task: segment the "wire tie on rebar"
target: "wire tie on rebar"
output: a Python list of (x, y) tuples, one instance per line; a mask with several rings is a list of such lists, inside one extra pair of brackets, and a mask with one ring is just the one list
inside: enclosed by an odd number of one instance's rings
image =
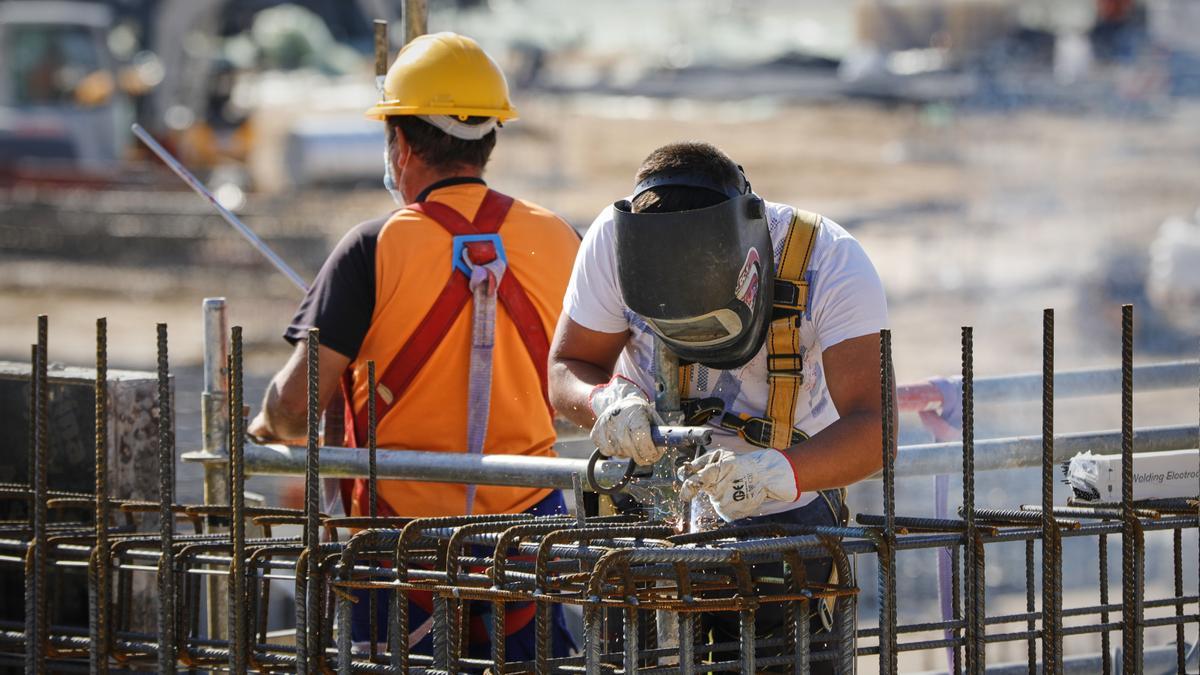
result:
[(334, 594), (338, 596), (340, 599), (355, 603), (359, 603), (359, 598), (347, 591), (337, 585), (329, 584), (330, 588)]

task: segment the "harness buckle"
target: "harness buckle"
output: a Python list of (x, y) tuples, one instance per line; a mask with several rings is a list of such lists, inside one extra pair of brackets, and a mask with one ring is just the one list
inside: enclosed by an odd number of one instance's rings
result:
[[(471, 271), (463, 259), (463, 252), (465, 248), (475, 264), (486, 264), (496, 259), (502, 260), (507, 266), (507, 258), (500, 234), (488, 234), (458, 235), (453, 237), (452, 244), (452, 268), (461, 271), (467, 276), (471, 277)], [(477, 251), (486, 256), (486, 248), (491, 248), (493, 253), (490, 260), (475, 261), (474, 257)], [(479, 246), (480, 243), (491, 245), (487, 247)]]
[(775, 278), (773, 286), (773, 304), (775, 308), (802, 312), (806, 310), (809, 283), (805, 280), (794, 281), (789, 279)]
[(803, 359), (801, 354), (793, 353), (776, 353), (767, 355), (769, 376), (779, 376), (802, 377), (803, 373)]

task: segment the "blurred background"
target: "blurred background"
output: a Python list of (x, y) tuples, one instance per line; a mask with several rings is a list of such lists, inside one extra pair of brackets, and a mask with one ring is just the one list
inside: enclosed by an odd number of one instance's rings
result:
[[(685, 0), (570, 2), (547, 0), (430, 0), (429, 30), (453, 30), (475, 37), (504, 66), (522, 119), (503, 128), (487, 177), (493, 187), (551, 207), (582, 232), (602, 207), (627, 193), (641, 158), (662, 143), (685, 139), (713, 141), (743, 165), (757, 193), (823, 214), (846, 226), (867, 248), (887, 287), (900, 383), (959, 372), (959, 326), (974, 325), (976, 373), (996, 376), (1039, 370), (1041, 308), (1058, 309), (1058, 368), (1119, 365), (1119, 303), (1136, 302), (1138, 363), (1197, 357), (1200, 337), (1200, 0)], [(85, 367), (94, 359), (93, 321), (107, 315), (113, 367), (153, 368), (155, 321), (170, 324), (180, 448), (198, 447), (202, 297), (225, 296), (247, 339), (248, 399), (253, 402), (290, 349), (279, 337), (300, 298), (296, 289), (130, 136), (130, 123), (141, 123), (304, 277), (311, 278), (334, 243), (353, 225), (394, 208), (382, 185), (383, 126), (361, 115), (377, 97), (372, 70), (371, 19), (388, 19), (401, 37), (399, 0), (108, 0), (104, 2), (0, 1), (0, 359), (27, 360), (37, 314), (50, 314), (50, 360)], [(1117, 428), (1120, 401), (1107, 396), (1059, 403), (1059, 432)], [(1144, 395), (1135, 413), (1137, 426), (1196, 423), (1195, 390)], [(980, 507), (1038, 501), (1037, 475), (1018, 471), (980, 475)], [(980, 436), (1034, 434), (1040, 428), (1037, 402), (979, 409)], [(1016, 610), (1023, 598), (1021, 566), (990, 556), (988, 574), (998, 607)], [(903, 593), (930, 598), (937, 590), (924, 552), (899, 561)], [(901, 513), (931, 514), (932, 480), (907, 479), (898, 484)], [(288, 481), (257, 478), (251, 483), (275, 502), (297, 498)], [(852, 511), (878, 510), (875, 483), (852, 493)], [(1095, 594), (1096, 572), (1068, 575), (1068, 593)], [(198, 498), (197, 469), (180, 466), (180, 498)], [(1170, 551), (1148, 558), (1148, 577), (1168, 580)], [(902, 421), (902, 443), (928, 441), (916, 418)], [(871, 584), (865, 584), (861, 620), (872, 623)], [(1067, 555), (1090, 561), (1096, 553), (1066, 544)], [(1151, 630), (1147, 646), (1173, 638)], [(1083, 638), (1067, 650), (1095, 651)], [(913, 660), (908, 670), (939, 665)]]

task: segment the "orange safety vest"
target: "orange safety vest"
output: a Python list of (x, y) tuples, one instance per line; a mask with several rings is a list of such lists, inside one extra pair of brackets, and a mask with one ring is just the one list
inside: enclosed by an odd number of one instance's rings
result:
[[(367, 362), (374, 359), (380, 385), (375, 392), (378, 418), (377, 447), (459, 452), (466, 450), (467, 392), (472, 325), (467, 277), (451, 265), (456, 235), (492, 233), (499, 235), (509, 266), (499, 286), (490, 413), (483, 453), (553, 457), (554, 432), (545, 383), (549, 336), (554, 332), (579, 240), (574, 231), (552, 212), (471, 183), (435, 189), (429, 200), (397, 211), (382, 228), (376, 243), (376, 303), (370, 326), (358, 354), (347, 371), (347, 446), (364, 447), (366, 434)], [(465, 504), (466, 485), (407, 481), (381, 481), (378, 486), (380, 514), (419, 517), (461, 515)], [(549, 489), (478, 485), (474, 513), (516, 513), (527, 509), (548, 495)], [(368, 513), (366, 482), (343, 481), (351, 515)], [(487, 254), (476, 241), (466, 245), (471, 254)]]

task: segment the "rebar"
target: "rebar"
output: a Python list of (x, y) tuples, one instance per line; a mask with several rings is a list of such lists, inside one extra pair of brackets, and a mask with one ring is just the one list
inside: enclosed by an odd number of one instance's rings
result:
[(175, 578), (173, 571), (174, 525), (174, 490), (175, 486), (174, 453), (173, 404), (171, 394), (168, 352), (168, 333), (166, 323), (157, 323), (157, 335), (158, 442), (159, 484), (159, 508), (161, 547), (158, 567), (159, 627), (158, 672), (171, 674), (175, 672), (177, 659), (176, 652)]
[(1122, 330), (1121, 359), (1122, 377), (1121, 398), (1122, 444), (1121, 453), (1123, 526), (1122, 531), (1122, 634), (1123, 673), (1135, 672), (1141, 662), (1142, 636), (1142, 616), (1139, 589), (1143, 587), (1141, 576), (1142, 566), (1140, 543), (1141, 534), (1134, 506), (1133, 483), (1133, 337), (1133, 307), (1129, 304), (1122, 306)]
[[(31, 485), (0, 485), (0, 500), (21, 500), (30, 509), (27, 521), (0, 523), (0, 564), (25, 564), (28, 607), (24, 626), (0, 622), (0, 655), (23, 659), (33, 673), (89, 666), (101, 673), (117, 662), (123, 669), (336, 672), (528, 672), (647, 673), (786, 670), (801, 674), (828, 662), (839, 672), (851, 672), (856, 658), (878, 659), (881, 672), (898, 672), (900, 652), (951, 650), (950, 670), (984, 671), (988, 644), (1023, 644), (1028, 671), (1059, 672), (1077, 665), (1060, 648), (1064, 636), (1094, 634), (1106, 651), (1112, 630), (1138, 641), (1121, 655), (1127, 673), (1164, 656), (1140, 651), (1143, 630), (1171, 631), (1179, 644), (1166, 651), (1177, 669), (1185, 657), (1179, 632), (1200, 619), (1200, 596), (1185, 594), (1185, 532), (1198, 529), (1196, 505), (1187, 501), (1134, 501), (1124, 488), (1121, 503), (1054, 505), (1053, 487), (1060, 436), (1054, 436), (1053, 314), (1043, 314), (1043, 380), (1040, 504), (978, 509), (972, 333), (963, 329), (963, 504), (960, 517), (926, 518), (896, 514), (895, 402), (890, 331), (880, 336), (882, 514), (857, 514), (858, 527), (763, 524), (679, 535), (664, 522), (621, 516), (499, 514), (413, 519), (378, 517), (376, 481), (384, 464), (375, 447), (373, 410), (364, 457), (368, 504), (365, 515), (333, 519), (318, 510), (322, 454), (318, 443), (319, 333), (308, 334), (308, 428), (304, 509), (247, 507), (244, 491), (251, 445), (245, 443), (243, 343), (235, 326), (228, 364), (228, 502), (202, 505), (175, 504), (173, 408), (165, 325), (159, 331), (159, 494), (156, 503), (107, 498), (108, 411), (106, 324), (97, 321), (96, 411), (96, 494), (52, 492), (45, 484), (47, 399), (44, 335), (31, 350)], [(912, 551), (947, 550), (952, 563), (949, 617), (938, 621), (904, 620), (929, 608), (897, 594), (896, 583)], [(1019, 541), (1025, 553), (1025, 611), (990, 617), (983, 606), (988, 589), (985, 559), (993, 545)], [(1062, 606), (1062, 539), (1087, 536), (1099, 542), (1100, 603)], [(34, 562), (41, 559), (43, 582), (74, 566), (88, 568), (88, 626), (49, 624), (53, 591), (38, 593)], [(296, 588), (296, 642), (293, 647), (268, 639), (267, 626), (276, 622), (265, 591), (272, 580), (289, 580)], [(852, 556), (877, 556), (879, 626), (856, 629), (858, 591), (853, 579)], [(1158, 597), (1146, 597), (1146, 531), (1172, 531), (1172, 580)], [(556, 657), (552, 612), (568, 604), (583, 608), (583, 654)], [(140, 575), (158, 575), (160, 624), (151, 632), (133, 630), (132, 590)], [(228, 580), (228, 636), (201, 633), (205, 579)], [(1122, 535), (1122, 603), (1108, 603), (1107, 537)], [(515, 615), (531, 615), (533, 650), (523, 658), (505, 649), (506, 629)], [(433, 652), (420, 653), (422, 626), (409, 626), (409, 602), (424, 595), (432, 605)], [(477, 607), (490, 608), (490, 653), (471, 649)], [(381, 651), (373, 597), (390, 592), (387, 648)], [(1127, 460), (1135, 445), (1131, 396), (1123, 397), (1121, 439)], [(813, 616), (822, 600), (834, 606), (832, 632), (815, 634)], [(737, 630), (723, 640), (700, 629), (722, 613)], [(813, 579), (805, 566), (815, 560), (832, 560), (837, 580)], [(370, 619), (360, 628), (350, 616), (354, 593), (367, 598)], [(1132, 373), (1132, 331), (1123, 336), (1123, 372)], [(301, 524), (301, 537), (273, 536), (270, 527)], [(770, 607), (783, 623), (768, 635), (760, 626)], [(356, 653), (351, 634), (365, 628), (371, 649)], [(1035, 597), (1038, 541), (1043, 582), (1040, 613)], [(668, 631), (678, 636), (678, 646), (659, 645), (651, 636)], [(1112, 672), (1107, 652), (1094, 657), (1098, 668)], [(248, 523), (265, 528), (263, 535), (246, 536)], [(581, 492), (585, 484), (576, 472), (571, 483)], [(228, 534), (209, 531), (228, 523)]]
[[(319, 328), (309, 328), (307, 335), (306, 370), (307, 374), (307, 438), (308, 448), (305, 478), (305, 515), (303, 537), (308, 566), (315, 566), (319, 547), (320, 457), (318, 452), (320, 415), (319, 386)], [(311, 574), (303, 590), (303, 597), (297, 595), (297, 647), (298, 667), (303, 661), (302, 673), (319, 673), (320, 638), (319, 631), (320, 610), (319, 583), (317, 574)], [(303, 643), (298, 639), (301, 631), (306, 634)]]
[(244, 403), (243, 339), (241, 326), (234, 326), (231, 330), (231, 360), (229, 393), (231, 402), (230, 437), (230, 488), (229, 492), (231, 561), (228, 568), (229, 578), (228, 624), (230, 632), (230, 648), (229, 667), (233, 673), (246, 672), (248, 666), (247, 601), (245, 562), (245, 489), (244, 452), (246, 436), (246, 423), (243, 411)]
[[(367, 398), (368, 415), (367, 432), (368, 456), (368, 515), (373, 519), (378, 516), (378, 504), (377, 483), (378, 479), (377, 458), (377, 415), (375, 390), (377, 386), (376, 377), (376, 364), (374, 360), (367, 360), (368, 376), (368, 392), (372, 392)], [(368, 604), (369, 624), (368, 629), (369, 651), (372, 660), (377, 656), (377, 644), (378, 638), (377, 593), (374, 589), (368, 592)], [(383, 32), (384, 51), (383, 55), (385, 64), (387, 59), (386, 46), (386, 23), (384, 23)], [(377, 58), (378, 56), (378, 33), (377, 29)]]
[(46, 671), (46, 648), (48, 644), (47, 615), (49, 603), (46, 596), (47, 520), (46, 496), (47, 486), (49, 396), (47, 374), (48, 316), (40, 315), (37, 320), (37, 341), (32, 350), (31, 386), (33, 394), (30, 418), (35, 442), (31, 445), (32, 489), (31, 517), (32, 539), (27, 548), (25, 572), (25, 628), (26, 642), (25, 668), (27, 673), (41, 673)]
[(1056, 675), (1063, 673), (1062, 657), (1062, 638), (1059, 632), (1061, 624), (1061, 568), (1062, 548), (1060, 532), (1054, 506), (1054, 479), (1055, 473), (1054, 450), (1054, 309), (1045, 309), (1043, 314), (1042, 423), (1043, 450), (1041, 472), (1042, 600), (1042, 648), (1044, 672)]
[(975, 506), (974, 464), (973, 373), (973, 335), (971, 327), (963, 327), (961, 331), (962, 365), (962, 448), (963, 500), (962, 513), (965, 523), (964, 569), (968, 614), (965, 635), (965, 656), (968, 672), (975, 673), (982, 672), (983, 646), (984, 642), (981, 635), (983, 629), (982, 608), (978, 606), (978, 581), (977, 548), (975, 544), (977, 537)]
[(109, 672), (110, 640), (109, 635), (109, 606), (111, 570), (108, 564), (109, 556), (108, 437), (107, 340), (107, 323), (105, 317), (96, 320), (96, 366), (94, 390), (95, 410), (95, 549), (89, 559), (89, 664), (92, 672), (104, 675)]
[(894, 386), (892, 380), (891, 330), (882, 330), (880, 334), (881, 356), (880, 362), (881, 404), (881, 441), (883, 481), (883, 507), (885, 520), (883, 534), (883, 543), (879, 554), (880, 566), (879, 590), (880, 604), (880, 673), (898, 673), (897, 639), (894, 629), (896, 618), (895, 495), (894, 457), (892, 451), (894, 443)]

